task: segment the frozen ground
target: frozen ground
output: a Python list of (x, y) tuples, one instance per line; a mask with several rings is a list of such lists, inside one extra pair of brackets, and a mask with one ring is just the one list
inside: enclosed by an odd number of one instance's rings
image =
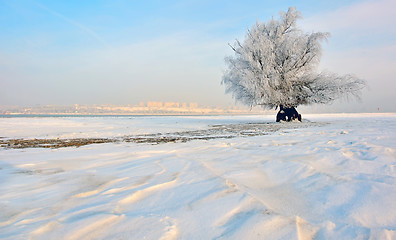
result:
[[(212, 125), (243, 130), (231, 131), (232, 138), (195, 139), (157, 144), (120, 141), (101, 144), (91, 144), (79, 147), (53, 148), (32, 148), (14, 149), (6, 147), (0, 148), (0, 239), (7, 239), (368, 239), (396, 239), (396, 114), (366, 114), (362, 115), (319, 115), (303, 116), (309, 120), (304, 123), (272, 123), (274, 116), (212, 117), (90, 118), (7, 118), (0, 119), (0, 135), (1, 139), (34, 138), (115, 138), (146, 134), (162, 135), (175, 133), (189, 135), (198, 131), (207, 134)], [(242, 131), (246, 133), (264, 132), (262, 134), (238, 134)], [(216, 135), (216, 131), (209, 134)]]
[(256, 122), (269, 122), (273, 120), (274, 116), (236, 116), (232, 117), (212, 116), (199, 117), (193, 116), (125, 116), (123, 117), (65, 117), (27, 118), (23, 117), (15, 118), (0, 118), (0, 137), (15, 138), (58, 138), (62, 139), (79, 138), (105, 138), (122, 137), (128, 135), (137, 135), (199, 130), (207, 129), (209, 125)]

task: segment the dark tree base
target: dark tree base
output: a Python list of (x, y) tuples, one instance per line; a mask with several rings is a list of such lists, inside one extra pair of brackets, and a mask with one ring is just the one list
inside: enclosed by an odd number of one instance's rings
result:
[(281, 105), (280, 108), (279, 112), (277, 113), (276, 122), (285, 121), (289, 121), (287, 122), (297, 119), (301, 122), (302, 118), (301, 119), (301, 114), (299, 114), (295, 108), (295, 107), (286, 108)]

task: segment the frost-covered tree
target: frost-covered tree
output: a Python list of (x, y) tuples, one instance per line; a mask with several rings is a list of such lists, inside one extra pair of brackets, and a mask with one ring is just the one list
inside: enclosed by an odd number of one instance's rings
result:
[(236, 55), (225, 58), (227, 66), (222, 82), (226, 88), (226, 93), (232, 93), (236, 100), (251, 107), (258, 105), (268, 109), (275, 109), (280, 106), (280, 111), (286, 110), (298, 114), (294, 107), (305, 105), (316, 103), (321, 103), (325, 104), (339, 98), (347, 98), (351, 96), (359, 98), (360, 92), (366, 86), (364, 81), (352, 75), (340, 75), (329, 72), (319, 72), (318, 67), (322, 51), (321, 42), (329, 37), (329, 33), (316, 32), (306, 33), (299, 29), (296, 24), (297, 19), (301, 18), (301, 13), (291, 6), (287, 12), (280, 12), (280, 20), (272, 19), (266, 23), (258, 22), (249, 30), (243, 42), (236, 40), (235, 45), (230, 45)]

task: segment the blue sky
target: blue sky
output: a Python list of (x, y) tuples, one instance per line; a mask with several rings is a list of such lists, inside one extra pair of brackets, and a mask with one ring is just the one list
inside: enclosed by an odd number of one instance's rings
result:
[(71, 104), (136, 104), (142, 101), (154, 100), (163, 101), (197, 102), (203, 105), (223, 106), (235, 104), (230, 95), (224, 95), (224, 87), (220, 85), (224, 64), (224, 56), (232, 54), (227, 44), (236, 38), (243, 40), (246, 30), (257, 21), (268, 21), (273, 15), (276, 19), (280, 10), (286, 11), (289, 6), (296, 6), (305, 19), (298, 23), (303, 30), (331, 32), (332, 36), (324, 46), (321, 68), (341, 73), (354, 73), (368, 81), (370, 88), (364, 95), (361, 103), (349, 102), (336, 103), (328, 107), (314, 106), (310, 107), (321, 112), (323, 108), (332, 111), (376, 111), (378, 106), (385, 111), (396, 111), (392, 99), (395, 95), (392, 90), (396, 85), (393, 80), (396, 73), (396, 32), (393, 24), (396, 20), (396, 4), (391, 0), (367, 1), (197, 1), (122, 1), (8, 1), (0, 0), (0, 105)]

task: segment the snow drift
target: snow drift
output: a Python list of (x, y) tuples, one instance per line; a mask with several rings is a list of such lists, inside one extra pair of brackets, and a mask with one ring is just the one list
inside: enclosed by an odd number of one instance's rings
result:
[[(243, 136), (152, 145), (127, 142), (96, 144), (79, 147), (52, 149), (34, 148), (16, 149), (0, 148), (0, 238), (7, 239), (225, 239), (390, 239), (396, 238), (396, 138), (396, 114), (382, 115), (318, 115), (306, 116), (311, 122), (324, 123), (303, 128), (282, 128), (267, 135), (255, 136)], [(148, 118), (58, 119), (41, 119), (47, 125), (51, 123), (59, 128), (43, 128), (39, 131), (33, 131), (33, 126), (25, 123), (32, 121), (39, 125), (40, 119), (0, 119), (2, 128), (1, 137), (6, 138), (70, 135), (74, 123), (78, 122), (77, 130), (94, 137), (118, 136), (125, 129), (139, 126), (139, 132), (171, 132), (204, 129), (209, 125), (222, 124), (244, 124), (263, 121), (261, 117), (206, 117)], [(93, 130), (92, 125), (85, 125), (90, 130), (84, 131), (84, 123), (95, 121), (96, 126), (107, 126)], [(20, 120), (19, 129), (12, 129)]]

